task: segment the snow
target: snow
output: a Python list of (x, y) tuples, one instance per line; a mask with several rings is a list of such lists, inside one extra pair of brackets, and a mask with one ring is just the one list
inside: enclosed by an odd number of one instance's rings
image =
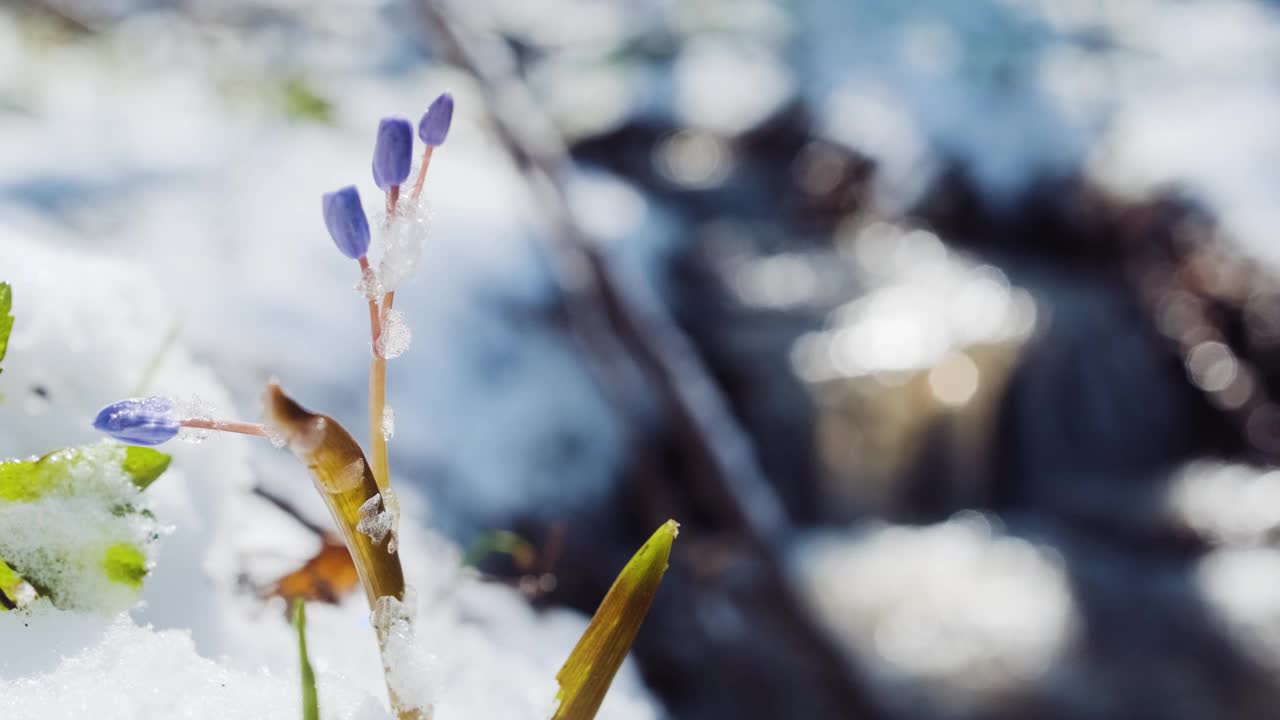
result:
[(375, 235), (375, 247), (381, 254), (377, 273), (385, 291), (397, 291), (415, 272), (422, 255), (423, 247), (431, 228), (431, 219), (425, 199), (415, 201), (408, 197), (389, 221), (385, 218), (377, 222), (378, 231)]
[[(278, 674), (237, 670), (197, 655), (189, 634), (177, 630), (159, 631), (137, 625), (125, 615), (102, 619), (61, 611), (44, 604), (28, 612), (0, 613), (0, 637), (5, 637), (5, 656), (21, 659), (37, 670), (14, 677), (12, 660), (0, 675), (0, 714), (13, 720), (62, 719), (90, 717), (112, 720), (179, 717), (193, 719), (301, 718), (301, 698), (296, 671)], [(322, 717), (326, 720), (385, 720), (391, 717), (370, 694), (352, 688), (339, 678), (322, 675), (318, 680)]]

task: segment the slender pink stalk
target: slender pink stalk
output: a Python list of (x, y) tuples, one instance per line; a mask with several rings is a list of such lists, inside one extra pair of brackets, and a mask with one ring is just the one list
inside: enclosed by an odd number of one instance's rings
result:
[(412, 200), (416, 203), (421, 195), (432, 154), (434, 146), (430, 145), (426, 145), (423, 155), (419, 171), (412, 194)]
[(250, 422), (217, 420), (198, 418), (183, 419), (180, 424), (184, 427), (222, 431), (264, 437), (269, 437), (263, 424)]
[(400, 185), (392, 185), (387, 192), (386, 196), (387, 218), (389, 224), (391, 217), (396, 213), (400, 192)]
[[(372, 352), (375, 357), (379, 356), (378, 343), (380, 338), (381, 328), (381, 324), (377, 301), (373, 299), (368, 299), (368, 305), (370, 321), (370, 327), (372, 347)], [(362, 274), (362, 281), (370, 272), (370, 267), (367, 256), (361, 256), (358, 261)]]

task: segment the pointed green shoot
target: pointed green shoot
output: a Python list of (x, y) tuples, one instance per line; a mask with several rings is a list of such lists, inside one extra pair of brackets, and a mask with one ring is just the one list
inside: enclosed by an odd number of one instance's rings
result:
[(294, 602), (293, 613), (293, 621), (298, 637), (302, 699), (302, 714), (303, 720), (319, 720), (320, 716), (314, 671), (309, 659), (306, 643), (306, 630), (305, 603), (299, 599)]
[(12, 292), (9, 283), (0, 283), (0, 361), (3, 361), (7, 351), (7, 346), (14, 319), (11, 313), (12, 303)]
[(617, 672), (625, 658), (652, 603), (667, 567), (672, 545), (678, 533), (678, 524), (672, 519), (658, 529), (625, 566), (606, 595), (587, 628), (558, 674), (560, 704), (552, 720), (593, 720)]

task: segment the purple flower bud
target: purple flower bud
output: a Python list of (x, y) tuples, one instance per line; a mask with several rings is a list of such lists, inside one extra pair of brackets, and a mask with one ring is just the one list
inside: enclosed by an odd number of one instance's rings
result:
[(127, 399), (106, 406), (99, 412), (93, 424), (96, 429), (122, 441), (143, 445), (158, 445), (174, 437), (180, 429), (180, 420), (175, 403), (166, 397), (154, 397)]
[(358, 192), (354, 186), (348, 186), (331, 193), (323, 194), (322, 201), (324, 218), (328, 230), (336, 245), (343, 254), (353, 259), (358, 259), (366, 255), (370, 244), (370, 231)]
[(444, 143), (450, 127), (454, 106), (454, 102), (451, 94), (446, 92), (437, 97), (430, 105), (420, 122), (418, 130), (419, 136), (424, 143), (433, 146), (438, 146)]
[(406, 120), (399, 118), (384, 118), (379, 124), (372, 165), (374, 179), (379, 188), (387, 190), (393, 186), (402, 184), (409, 176), (412, 159), (413, 132), (411, 124)]

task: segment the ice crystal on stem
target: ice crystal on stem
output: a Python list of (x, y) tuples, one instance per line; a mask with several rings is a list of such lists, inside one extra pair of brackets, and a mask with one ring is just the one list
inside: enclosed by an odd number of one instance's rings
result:
[(381, 494), (375, 494), (366, 501), (359, 509), (359, 520), (356, 526), (357, 531), (365, 534), (376, 544), (380, 544), (393, 529), (394, 519), (392, 515), (386, 511)]
[(388, 688), (396, 704), (401, 710), (418, 711), (425, 717), (430, 717), (432, 708), (432, 686), (424, 679), (432, 677), (430, 660), (415, 639), (413, 609), (416, 603), (414, 591), (406, 586), (403, 602), (391, 596), (378, 597), (370, 616), (370, 621), (378, 634)]
[(400, 311), (390, 309), (383, 315), (377, 349), (378, 355), (386, 359), (393, 359), (403, 354), (409, 347), (411, 340), (411, 332)]
[(389, 441), (394, 437), (395, 431), (395, 413), (393, 408), (389, 405), (384, 407), (382, 419), (382, 432), (384, 440)]

